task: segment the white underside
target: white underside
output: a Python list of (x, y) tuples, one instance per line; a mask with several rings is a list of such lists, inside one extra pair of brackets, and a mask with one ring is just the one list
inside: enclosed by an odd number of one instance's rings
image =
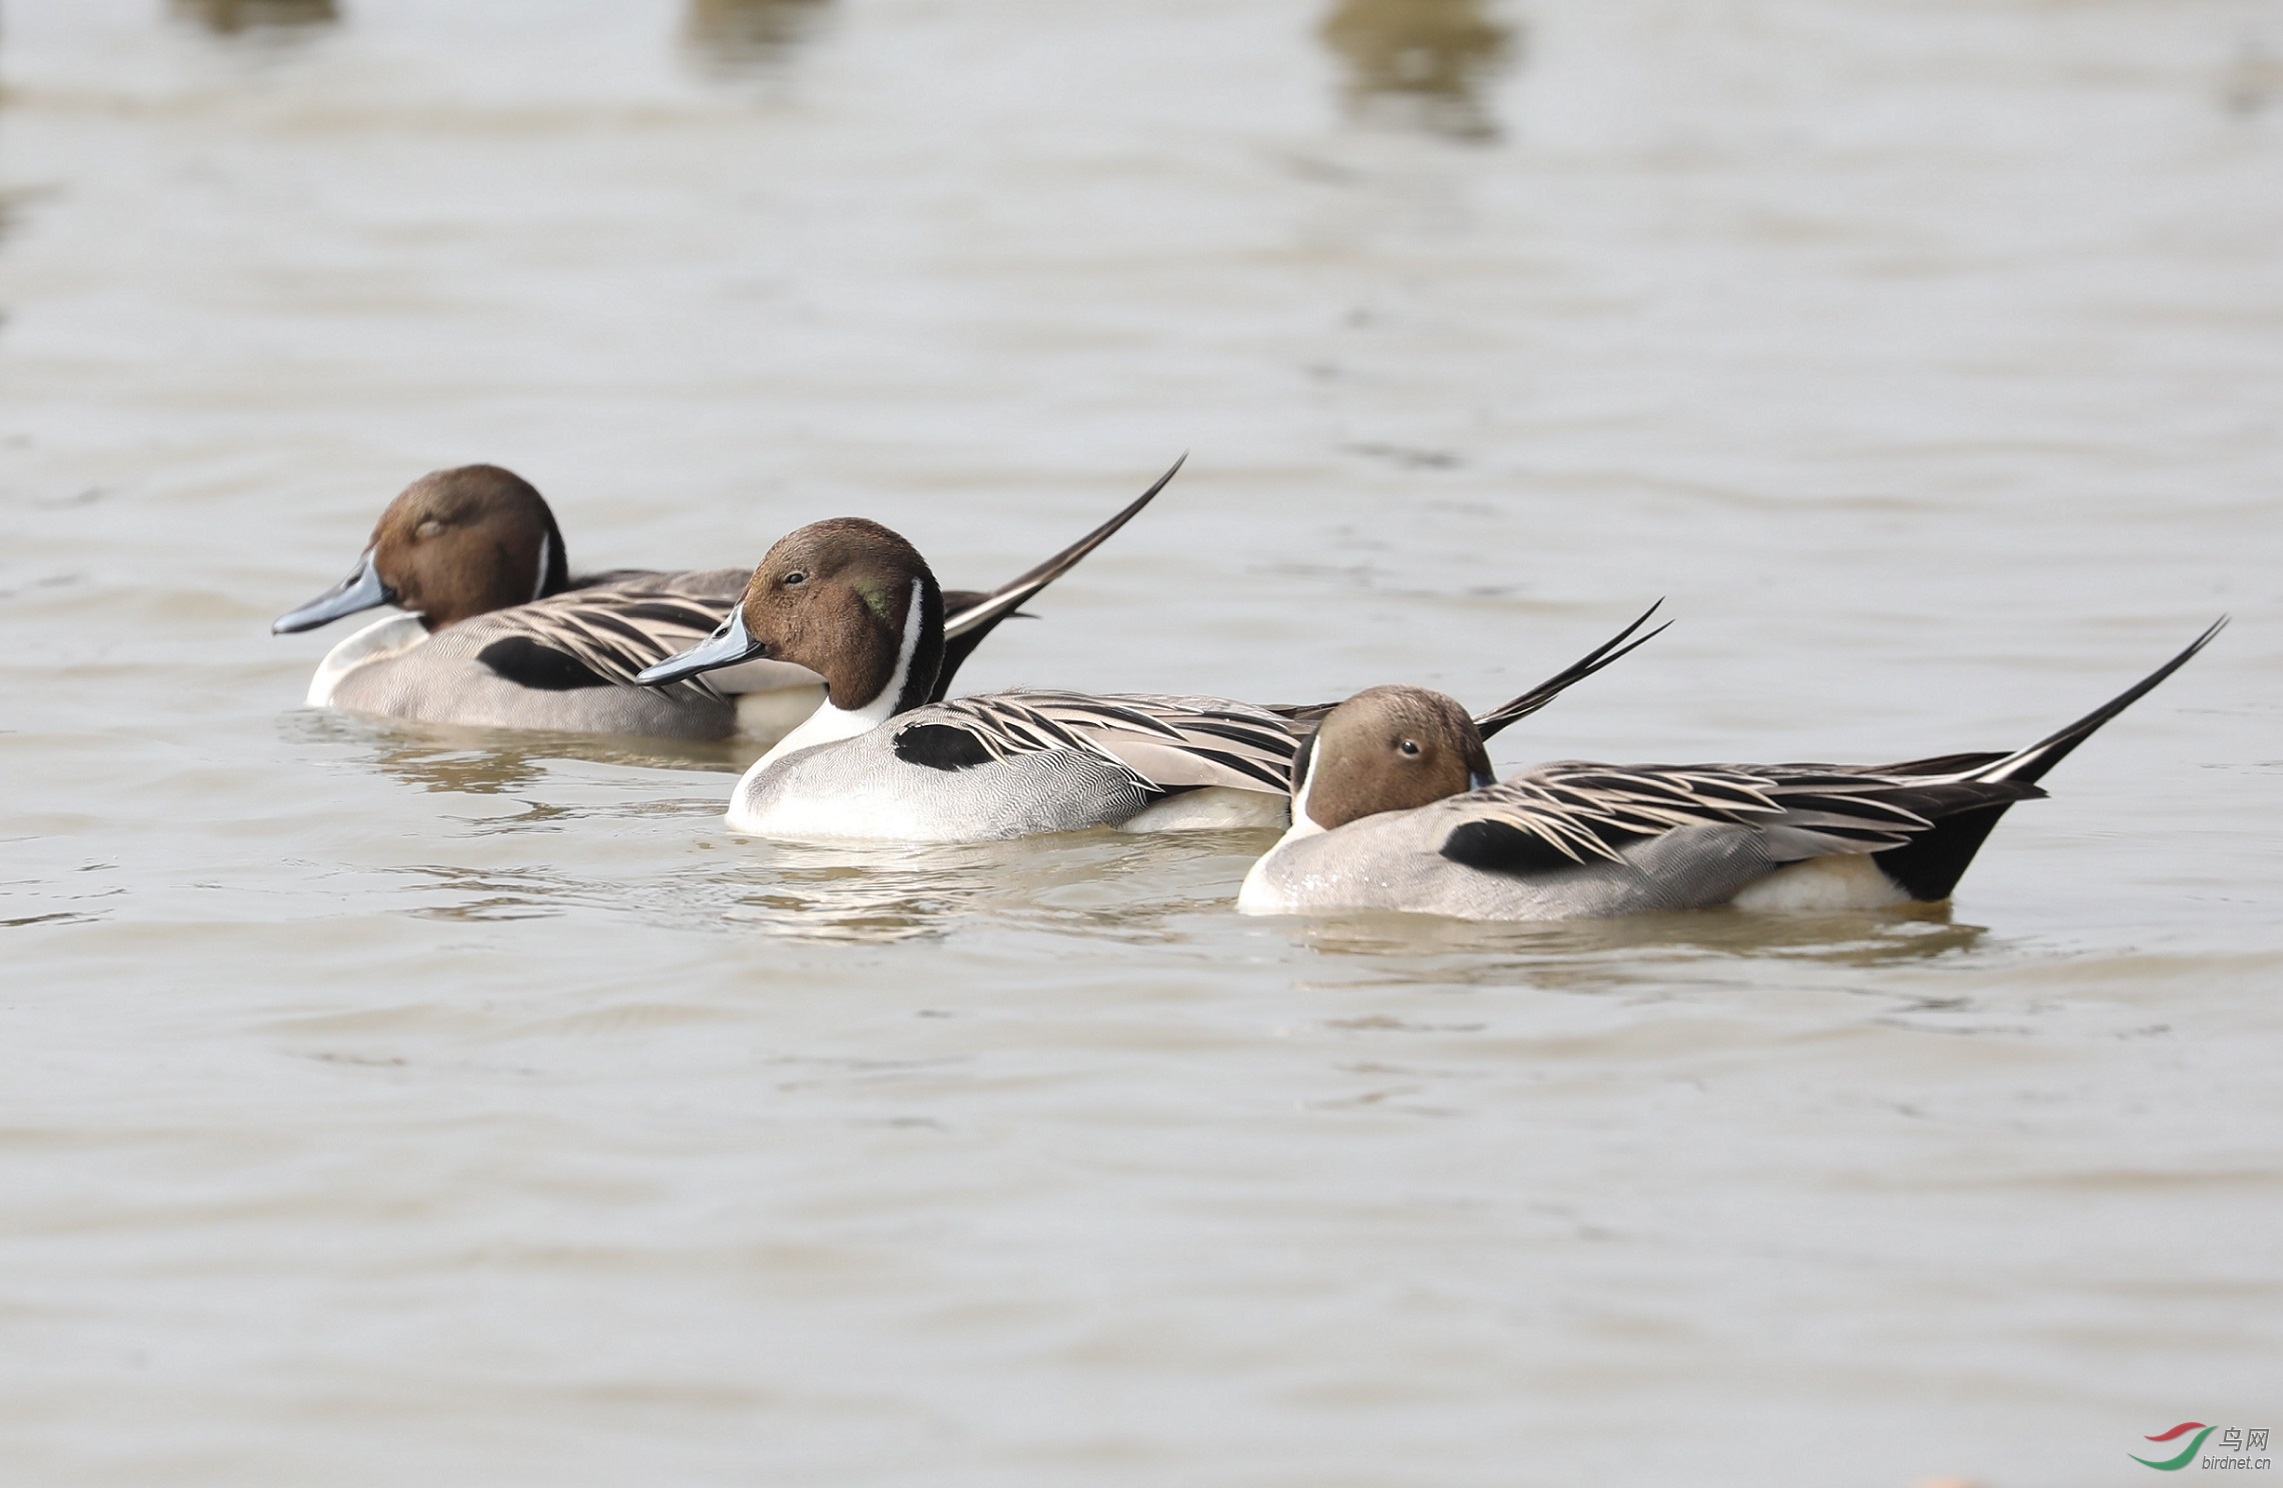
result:
[[(972, 840), (973, 832), (947, 823), (922, 803), (849, 797), (778, 799), (761, 811), (748, 810), (742, 788), (734, 797), (724, 820), (732, 830), (780, 840), (825, 842), (840, 841), (960, 842)], [(1116, 830), (1138, 833), (1273, 827), (1280, 825), (1286, 797), (1232, 788), (1206, 788), (1154, 804), (1116, 826)]]
[(1831, 912), (1889, 907), (1909, 901), (1909, 897), (1865, 854), (1838, 854), (1790, 864), (1742, 891), (1731, 902), (1735, 908), (1751, 911)]
[[(1910, 902), (1910, 896), (1893, 882), (1868, 855), (1840, 854), (1790, 864), (1743, 890), (1730, 901), (1732, 907), (1751, 912), (1827, 913), (1886, 908)], [(1285, 890), (1266, 870), (1281, 849), (1298, 838), (1320, 834), (1322, 829), (1304, 818), (1249, 870), (1237, 899), (1237, 909), (1244, 914), (1271, 915), (1302, 912)]]
[(816, 842), (855, 841), (924, 843), (967, 840), (964, 834), (946, 834), (940, 821), (929, 821), (908, 802), (839, 798), (806, 798), (780, 799), (761, 812), (748, 809), (741, 789), (724, 817), (730, 830), (779, 840)]
[(397, 614), (371, 623), (342, 640), (324, 657), (312, 679), (304, 704), (311, 707), (327, 707), (342, 680), (361, 666), (404, 653), (427, 641), (430, 634), (417, 615)]
[(1161, 799), (1119, 824), (1117, 830), (1138, 833), (1249, 828), (1281, 828), (1285, 823), (1288, 798), (1284, 794), (1225, 787), (1206, 787)]

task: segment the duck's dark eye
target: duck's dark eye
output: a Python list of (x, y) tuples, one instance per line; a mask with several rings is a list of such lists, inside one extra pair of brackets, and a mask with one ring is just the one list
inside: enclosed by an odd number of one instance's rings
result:
[(1409, 757), (1416, 757), (1421, 753), (1420, 746), (1416, 741), (1406, 738), (1399, 741), (1399, 748), (1401, 753)]
[(808, 576), (805, 572), (795, 571), (785, 575), (782, 580), (782, 584), (787, 587), (792, 587), (802, 585), (807, 581)]

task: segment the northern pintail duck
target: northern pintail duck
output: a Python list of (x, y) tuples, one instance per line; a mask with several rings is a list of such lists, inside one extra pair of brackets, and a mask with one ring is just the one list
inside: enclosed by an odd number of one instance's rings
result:
[(1731, 905), (1748, 909), (1844, 910), (1946, 900), (1998, 819), (2015, 802), (2045, 795), (2036, 782), (2058, 761), (2201, 650), (2226, 623), (2223, 618), (2167, 663), (2108, 703), (2035, 744), (2010, 753), (1963, 753), (1881, 766), (1549, 764), (1496, 784), (1480, 732), (1452, 699), (1420, 688), (1378, 686), (1332, 710), (1297, 768), (1292, 828), (1247, 874), (1237, 907), (1259, 915), (1390, 909), (1480, 920), (1546, 920)]
[[(573, 577), (556, 518), (535, 488), (504, 468), (478, 464), (432, 473), (413, 483), (385, 509), (352, 573), (333, 589), (275, 621), (272, 633), (300, 632), (385, 604), (408, 612), (373, 623), (338, 643), (317, 668), (306, 704), (431, 722), (691, 738), (753, 737), (771, 743), (813, 712), (824, 693), (820, 677), (795, 663), (765, 659), (665, 688), (634, 685), (638, 674), (713, 633), (735, 606), (752, 572), (747, 567), (673, 572), (624, 569)], [(1105, 541), (1150, 502), (1180, 468), (1179, 461), (1149, 490), (1078, 542), (993, 592), (948, 592), (939, 689), (993, 628)]]
[[(1220, 698), (1021, 690), (942, 701), (943, 600), (929, 566), (909, 541), (873, 521), (852, 518), (813, 523), (778, 542), (757, 567), (738, 606), (709, 640), (640, 674), (645, 683), (668, 683), (761, 657), (805, 666), (825, 678), (827, 701), (748, 770), (733, 794), (726, 821), (734, 830), (797, 840), (979, 841), (1109, 826), (1138, 831), (1283, 824), (1287, 817), (1292, 759), (1323, 709), (1261, 707)], [(1649, 616), (1645, 615), (1610, 644), (1472, 726), (1494, 733), (1632, 648), (1618, 648)]]

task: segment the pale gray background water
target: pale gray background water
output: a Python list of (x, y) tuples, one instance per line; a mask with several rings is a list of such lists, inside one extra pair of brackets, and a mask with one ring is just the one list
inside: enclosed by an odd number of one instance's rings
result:
[[(2125, 1453), (2180, 1419), (2283, 1428), (2283, 804), (2283, 8), (2267, 0), (1148, 2), (357, 0), (320, 4), (18, 0), (0, 31), (0, 973), (0, 1479), (12, 1484), (1900, 1484), (1943, 1473), (1997, 1486), (2145, 1481)], [(727, 564), (809, 518), (860, 511), (905, 529), (955, 584), (1003, 579), (1098, 519), (1186, 447), (1193, 460), (1156, 509), (989, 646), (963, 679), (1303, 698), (1411, 679), (1494, 702), (1668, 594), (1674, 632), (1501, 743), (1497, 758), (1879, 758), (2025, 742), (2112, 693), (2228, 610), (2235, 628), (2009, 817), (1947, 915), (1751, 921), (1728, 915), (1552, 931), (1241, 921), (1228, 908), (1255, 837), (864, 853), (770, 848), (722, 832), (727, 756), (386, 727), (296, 709), (325, 637), (269, 638), (267, 620), (339, 577), (385, 499), (422, 470), (482, 458), (513, 465), (554, 500), (580, 563)]]

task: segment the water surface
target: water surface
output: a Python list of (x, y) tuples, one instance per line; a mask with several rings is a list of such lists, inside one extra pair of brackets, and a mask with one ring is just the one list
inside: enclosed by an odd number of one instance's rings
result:
[[(0, 1454), (26, 1483), (1305, 1483), (2134, 1483), (2126, 1452), (2180, 1419), (2282, 1426), (2279, 1333), (2283, 522), (2283, 18), (2267, 3), (1207, 3), (176, 4), (17, 5), (0, 40), (0, 967)], [(339, 576), (386, 498), (423, 470), (482, 458), (517, 468), (554, 501), (578, 564), (729, 564), (814, 517), (868, 513), (910, 534), (952, 584), (996, 583), (1098, 521), (1186, 447), (1191, 464), (1154, 510), (982, 651), (962, 680), (1315, 698), (1405, 679), (1496, 702), (1667, 595), (1674, 631), (1501, 742), (1495, 758), (1881, 758), (2024, 743), (2114, 692), (2229, 610), (2235, 627), (2013, 812), (1947, 911), (1775, 919), (1709, 915), (1560, 928), (1240, 920), (1228, 904), (1261, 839), (1243, 834), (897, 851), (770, 847), (721, 828), (735, 750), (409, 728), (296, 707), (326, 636), (271, 639), (266, 622)]]

